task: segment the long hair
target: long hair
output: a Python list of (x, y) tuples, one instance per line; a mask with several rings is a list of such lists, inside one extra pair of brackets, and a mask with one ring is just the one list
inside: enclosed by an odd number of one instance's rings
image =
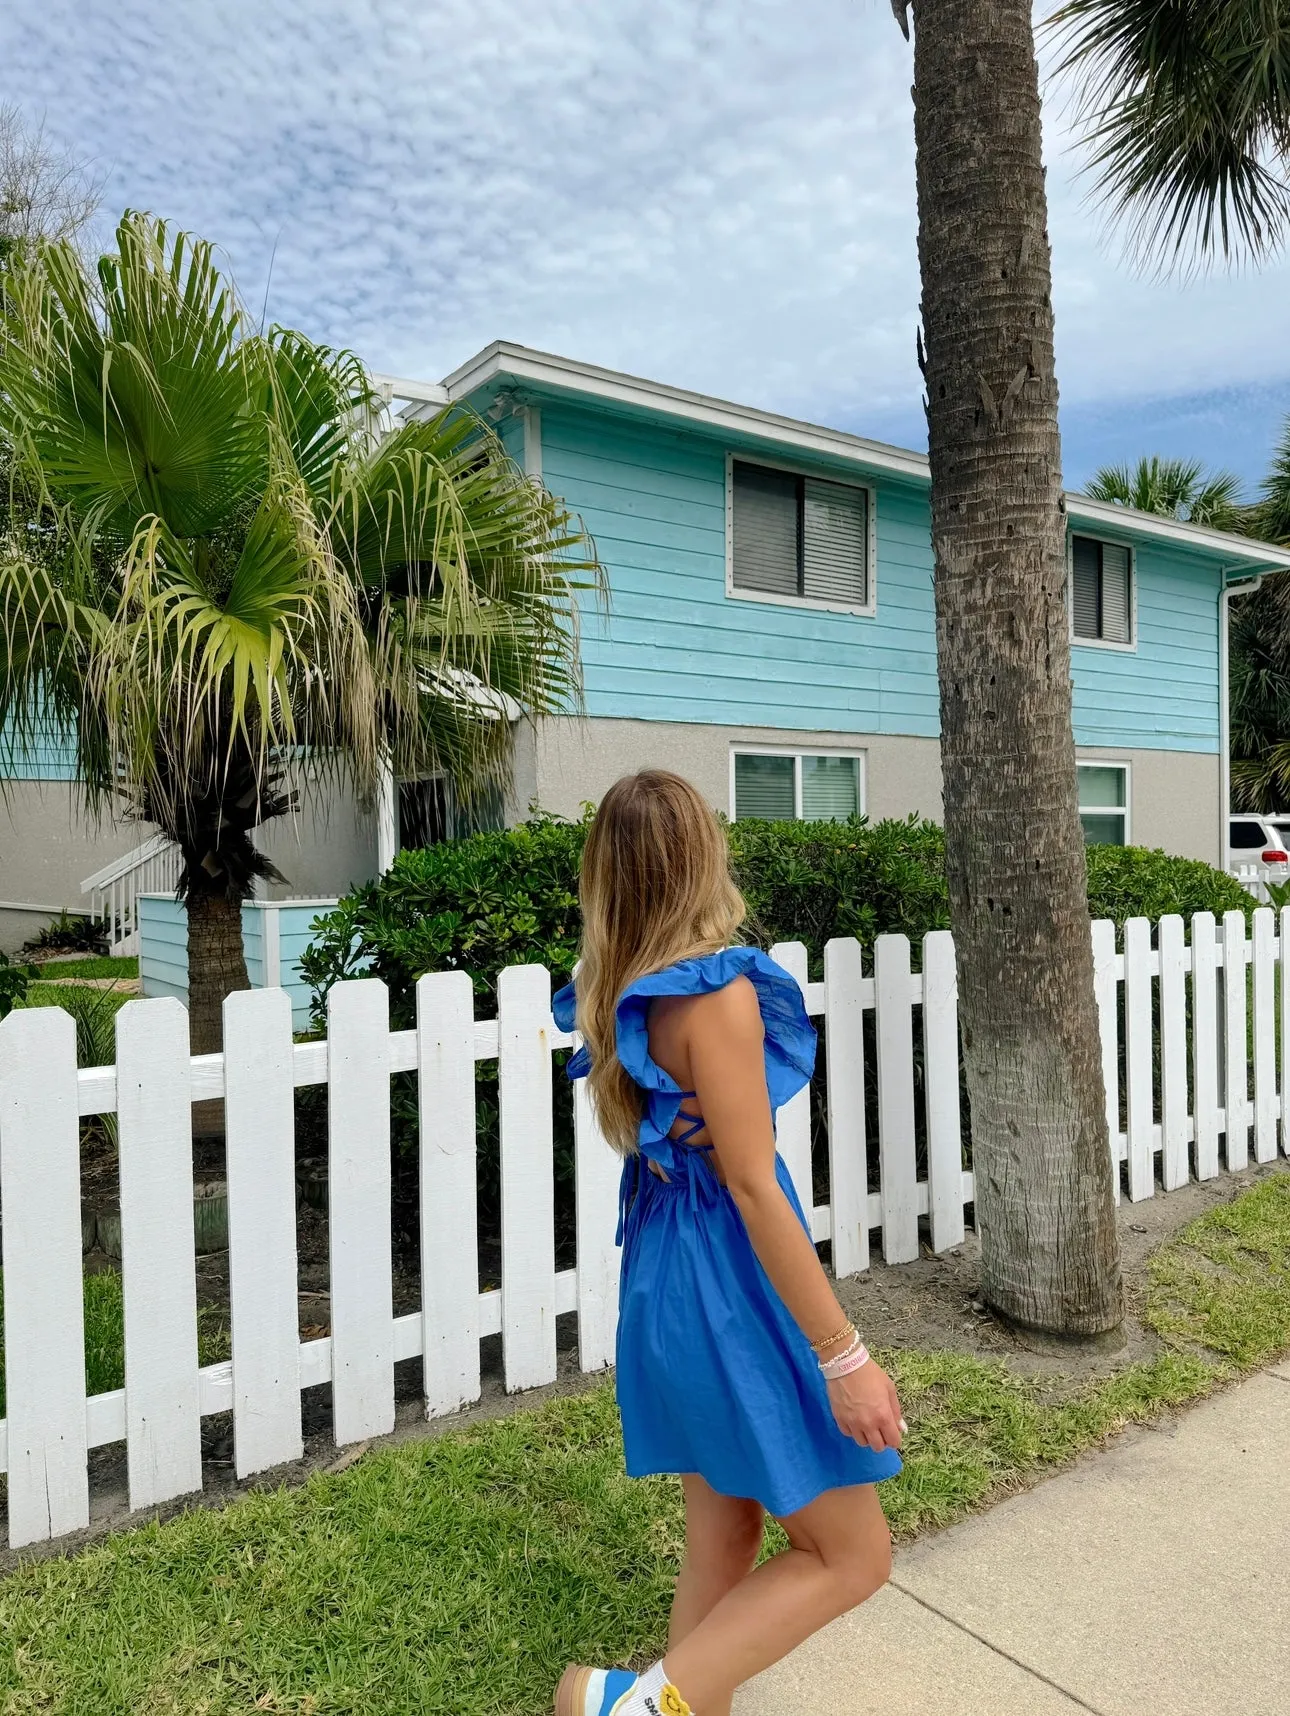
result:
[(623, 777), (610, 788), (599, 807), (584, 849), (580, 881), (583, 936), (577, 986), (578, 1026), (592, 1054), (590, 1089), (603, 1135), (623, 1155), (635, 1152), (642, 1109), (641, 1092), (619, 1061), (616, 1043), (616, 1005), (623, 992), (634, 980), (684, 959), (721, 951), (735, 940), (746, 915), (745, 903), (730, 874), (728, 845), (716, 817), (691, 782), (670, 771), (650, 769)]

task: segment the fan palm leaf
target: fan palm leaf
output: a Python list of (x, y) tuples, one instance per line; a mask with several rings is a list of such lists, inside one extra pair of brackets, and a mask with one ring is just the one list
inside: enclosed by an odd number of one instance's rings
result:
[(1048, 22), (1064, 44), (1060, 70), (1074, 79), (1076, 117), (1091, 151), (1090, 167), (1098, 194), (1142, 257), (1169, 263), (1191, 256), (1256, 257), (1280, 248), (1290, 228), (1290, 0), (1067, 0)]
[(116, 250), (91, 273), (70, 244), (51, 244), (18, 259), (0, 281), (0, 452), (9, 473), (10, 523), (0, 530), (0, 745), (23, 750), (51, 723), (75, 735), (80, 776), (92, 805), (127, 804), (171, 833), (183, 852), (182, 888), (190, 899), (239, 901), (270, 867), (249, 840), (256, 824), (291, 808), (284, 768), (307, 790), (326, 793), (340, 777), (368, 793), (388, 766), (411, 775), (447, 769), (466, 798), (499, 779), (515, 719), (578, 706), (578, 592), (603, 590), (603, 575), (586, 534), (557, 501), (516, 469), (491, 429), (459, 408), (378, 435), (379, 402), (359, 361), (288, 330), (253, 328), (206, 245), (135, 213), (118, 227)]

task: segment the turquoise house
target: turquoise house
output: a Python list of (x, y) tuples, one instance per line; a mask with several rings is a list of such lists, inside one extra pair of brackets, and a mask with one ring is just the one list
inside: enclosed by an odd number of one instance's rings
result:
[[(518, 736), (514, 799), (569, 814), (624, 771), (651, 763), (681, 769), (728, 815), (829, 816), (857, 809), (875, 817), (941, 813), (928, 463), (922, 454), (499, 341), (404, 411), (429, 412), (439, 400), (466, 400), (496, 423), (518, 463), (566, 500), (594, 535), (612, 587), (609, 613), (583, 619), (587, 719), (559, 718)], [(1068, 495), (1071, 633), (1081, 808), (1088, 838), (1143, 844), (1222, 863), (1227, 786), (1225, 646), (1228, 600), (1267, 573), (1290, 568), (1290, 553), (1256, 542)]]
[[(565, 500), (593, 534), (611, 586), (607, 611), (588, 605), (582, 623), (586, 713), (515, 726), (514, 775), (501, 814), (518, 819), (534, 804), (571, 816), (626, 770), (653, 764), (681, 770), (728, 816), (941, 815), (928, 463), (921, 453), (499, 341), (436, 384), (379, 378), (393, 414), (408, 418), (466, 402), (494, 425), (518, 464)], [(1222, 864), (1228, 794), (1225, 662), (1228, 603), (1269, 573), (1290, 570), (1290, 551), (1069, 495), (1070, 617), (1081, 808), (1088, 838), (1148, 845)], [(0, 949), (8, 950), (58, 908), (85, 906), (80, 882), (102, 868), (126, 873), (145, 830), (89, 827), (80, 814), (66, 748), (51, 742), (10, 775), (0, 816)], [(455, 829), (450, 784), (433, 779), (398, 782), (375, 814), (344, 798), (265, 830), (265, 847), (290, 882), (266, 898), (333, 898), (386, 865), (399, 844), (423, 844)], [(181, 986), (160, 951), (153, 987)]]

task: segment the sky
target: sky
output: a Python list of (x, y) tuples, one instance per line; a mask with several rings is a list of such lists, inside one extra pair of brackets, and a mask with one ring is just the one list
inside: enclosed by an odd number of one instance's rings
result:
[[(102, 175), (104, 214), (144, 207), (218, 243), (250, 310), (358, 352), (374, 370), (436, 380), (497, 337), (914, 447), (926, 446), (915, 347), (918, 297), (910, 52), (883, 0), (219, 0), (8, 0), (0, 10), (0, 93)], [(1136, 274), (1090, 204), (1062, 93), (1050, 88), (1045, 111), (1059, 370), (1067, 484), (1078, 487), (1098, 465), (1153, 452), (1190, 455), (1238, 473), (1253, 491), (1290, 407), (1290, 261), (1235, 274), (1163, 282)]]

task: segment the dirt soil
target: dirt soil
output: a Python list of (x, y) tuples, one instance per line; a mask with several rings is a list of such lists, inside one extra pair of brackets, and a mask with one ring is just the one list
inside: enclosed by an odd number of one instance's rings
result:
[[(1232, 1199), (1269, 1174), (1290, 1171), (1284, 1162), (1197, 1184), (1137, 1204), (1121, 1203), (1117, 1213), (1129, 1311), (1121, 1332), (1096, 1344), (1066, 1342), (1016, 1328), (990, 1313), (979, 1296), (979, 1245), (973, 1233), (954, 1251), (888, 1269), (876, 1254), (868, 1274), (837, 1283), (840, 1300), (872, 1348), (948, 1349), (1002, 1362), (1020, 1374), (1048, 1380), (1063, 1392), (1152, 1356), (1160, 1343), (1139, 1321), (1146, 1290), (1146, 1265), (1154, 1249), (1197, 1216)], [(370, 1443), (339, 1451), (331, 1439), (330, 1387), (321, 1385), (303, 1393), (304, 1459), (240, 1483), (234, 1476), (231, 1414), (203, 1419), (204, 1488), (202, 1494), (137, 1514), (128, 1512), (124, 1443), (91, 1451), (91, 1526), (52, 1545), (0, 1552), (0, 1575), (26, 1559), (73, 1553), (112, 1530), (179, 1513), (194, 1505), (215, 1506), (247, 1491), (301, 1483), (315, 1471), (342, 1469), (367, 1453)], [(554, 1384), (508, 1396), (503, 1386), (500, 1336), (482, 1342), (483, 1392), (478, 1404), (446, 1419), (424, 1420), (418, 1359), (396, 1365), (396, 1428), (380, 1445), (430, 1437), (598, 1385), (601, 1375), (585, 1375), (577, 1369), (576, 1318), (567, 1314), (557, 1322), (558, 1374)], [(326, 1215), (300, 1203), (300, 1335), (307, 1340), (329, 1333)], [(228, 1255), (221, 1251), (198, 1259), (199, 1304), (227, 1313)], [(395, 1315), (416, 1309), (419, 1299), (417, 1272), (404, 1261), (395, 1265)], [(218, 1179), (222, 1173), (221, 1146), (207, 1141), (200, 1146), (195, 1179)], [(106, 1204), (115, 1190), (105, 1172), (91, 1195)], [(115, 1266), (97, 1251), (86, 1256), (87, 1269)]]

